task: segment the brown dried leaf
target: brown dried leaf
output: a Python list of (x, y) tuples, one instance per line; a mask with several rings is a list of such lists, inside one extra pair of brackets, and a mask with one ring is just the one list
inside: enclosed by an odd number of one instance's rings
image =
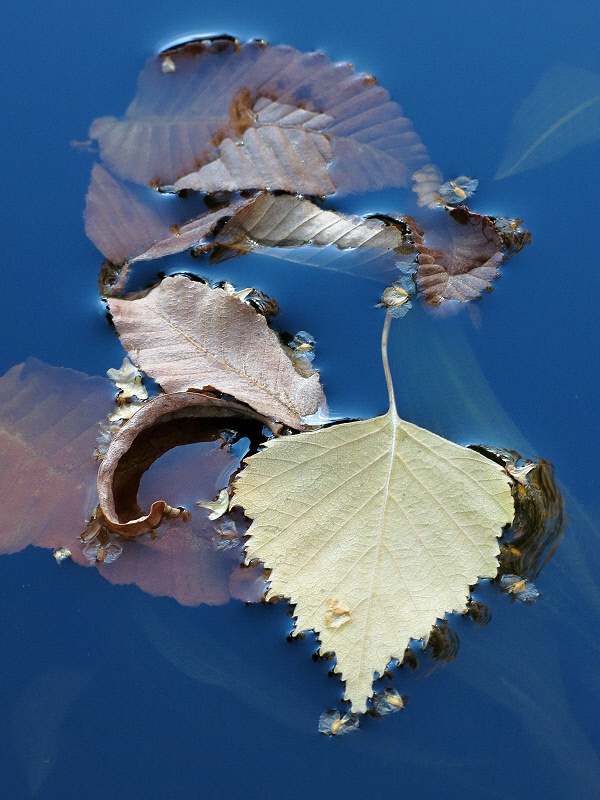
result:
[(102, 516), (99, 521), (109, 530), (128, 538), (135, 538), (158, 527), (165, 516), (172, 518), (179, 516), (188, 517), (180, 508), (173, 509), (163, 500), (153, 502), (149, 514), (144, 514), (138, 504), (137, 495), (141, 477), (155, 460), (175, 446), (190, 442), (190, 433), (187, 427), (173, 424), (195, 419), (236, 418), (249, 418), (271, 427), (269, 420), (243, 404), (233, 400), (226, 400), (215, 395), (195, 392), (176, 392), (156, 397), (147, 403), (115, 434), (98, 471), (97, 486)]
[[(286, 259), (287, 254), (282, 248), (292, 249), (308, 245), (319, 248), (330, 247), (333, 251), (330, 259), (320, 259), (316, 264), (322, 267), (390, 282), (398, 276), (398, 266), (412, 263), (416, 257), (415, 245), (406, 238), (406, 227), (399, 221), (384, 222), (380, 219), (346, 215), (323, 209), (306, 199), (296, 196), (259, 194), (254, 200), (243, 208), (225, 224), (215, 238), (215, 245), (246, 252), (257, 246), (273, 249), (270, 254)], [(348, 258), (344, 251), (361, 249), (360, 258)], [(311, 263), (306, 257), (304, 263)]]
[(502, 250), (504, 246), (491, 218), (473, 213), (464, 205), (448, 211), (443, 208), (424, 223), (410, 223), (418, 253), (417, 285), (428, 305), (436, 306), (450, 300), (463, 302), (479, 297), (485, 291), (491, 291), (491, 281), (499, 276), (498, 269), (503, 260)]
[[(292, 190), (314, 194), (341, 193), (408, 185), (411, 175), (427, 161), (426, 150), (400, 109), (371, 76), (355, 72), (349, 64), (333, 64), (322, 52), (303, 54), (288, 46), (270, 47), (263, 42), (240, 43), (227, 37), (213, 40), (193, 41), (149, 59), (139, 78), (137, 95), (121, 121), (111, 117), (98, 118), (91, 126), (90, 136), (99, 142), (102, 160), (119, 176), (141, 184), (166, 185), (195, 172), (194, 187), (212, 191), (236, 183), (246, 156), (256, 173), (244, 183), (256, 183), (272, 190), (293, 186)], [(278, 161), (275, 168), (262, 162), (262, 153)], [(219, 161), (199, 178), (203, 168)], [(306, 168), (297, 160), (307, 158)], [(235, 152), (243, 144), (244, 153)]]
[(109, 308), (121, 340), (133, 361), (169, 393), (210, 386), (249, 405), (258, 412), (296, 429), (304, 428), (302, 420), (316, 413), (324, 404), (324, 396), (317, 372), (306, 378), (298, 374), (282, 347), (276, 334), (268, 328), (266, 320), (249, 306), (221, 289), (211, 289), (208, 285), (193, 281), (184, 276), (174, 276), (165, 279), (145, 295), (136, 299), (110, 299)]
[(106, 258), (115, 264), (156, 258), (181, 252), (195, 246), (212, 232), (221, 220), (235, 213), (251, 200), (246, 198), (233, 197), (229, 204), (213, 212), (207, 211), (180, 225), (182, 216), (186, 214), (186, 206), (182, 201), (175, 204), (169, 199), (151, 196), (145, 201), (136, 189), (113, 177), (103, 167), (96, 165), (93, 169), (84, 215), (87, 235)]
[(334, 121), (330, 117), (275, 103), (262, 98), (256, 103), (252, 112), (255, 116), (254, 125), (246, 130), (241, 141), (235, 141), (229, 138), (223, 140), (218, 147), (219, 157), (199, 170), (181, 178), (172, 186), (162, 187), (167, 191), (179, 191), (189, 189), (205, 192), (238, 191), (249, 189), (274, 189), (311, 195), (325, 195), (335, 193), (335, 188), (327, 173), (332, 156), (329, 138), (312, 128), (307, 130), (300, 121), (292, 127), (286, 127), (286, 118), (279, 119), (277, 124), (264, 124), (259, 108), (265, 100), (272, 107), (279, 109), (293, 109), (294, 114), (288, 114), (289, 118), (306, 115), (311, 123), (313, 118), (322, 119), (324, 125)]

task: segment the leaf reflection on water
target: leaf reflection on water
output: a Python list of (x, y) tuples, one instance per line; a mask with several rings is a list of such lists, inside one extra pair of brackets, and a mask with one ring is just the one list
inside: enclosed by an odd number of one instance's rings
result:
[(27, 776), (31, 798), (35, 797), (42, 788), (53, 769), (59, 764), (64, 752), (60, 752), (61, 738), (61, 729), (72, 708), (78, 701), (93, 677), (93, 671), (65, 671), (61, 669), (55, 669), (35, 676), (24, 691), (15, 698), (11, 711), (14, 723), (14, 733), (20, 760)]
[(572, 149), (600, 139), (600, 75), (577, 67), (559, 64), (548, 71), (541, 79), (531, 94), (524, 99), (516, 112), (509, 135), (506, 151), (495, 177), (501, 179), (551, 162), (562, 157)]

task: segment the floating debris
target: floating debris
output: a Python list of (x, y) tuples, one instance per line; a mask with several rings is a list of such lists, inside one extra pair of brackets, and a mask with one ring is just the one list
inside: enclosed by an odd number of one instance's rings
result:
[(396, 712), (404, 708), (407, 698), (403, 697), (393, 688), (387, 688), (382, 692), (378, 692), (373, 695), (372, 711), (376, 716), (383, 717)]
[(342, 602), (336, 598), (329, 598), (326, 602), (326, 610), (324, 616), (326, 624), (329, 628), (338, 628), (350, 621), (351, 617), (350, 609)]
[(540, 597), (540, 593), (533, 583), (519, 576), (511, 574), (501, 575), (500, 582), (500, 586), (502, 591), (511, 595), (513, 599), (528, 603), (532, 603)]
[(520, 252), (525, 246), (531, 242), (531, 232), (521, 227), (523, 219), (510, 219), (503, 217), (498, 217), (492, 218), (496, 229), (500, 235), (505, 249), (505, 260)]
[(72, 552), (66, 547), (62, 546), (57, 548), (53, 550), (53, 555), (58, 564), (63, 561), (72, 557)]
[(464, 176), (460, 176), (452, 180), (445, 183), (438, 189), (438, 203), (449, 206), (456, 206), (461, 204), (476, 191), (478, 184), (478, 180)]
[(226, 516), (222, 516), (214, 527), (217, 535), (213, 539), (213, 543), (218, 551), (232, 550), (242, 544), (242, 536), (246, 534), (248, 525), (242, 526), (244, 528), (240, 533), (236, 520), (229, 514)]
[(391, 286), (386, 288), (383, 293), (381, 302), (376, 306), (385, 308), (393, 318), (402, 318), (411, 308), (410, 297), (409, 292), (395, 281)]
[(209, 520), (215, 520), (219, 518), (228, 511), (230, 499), (229, 490), (225, 488), (220, 491), (220, 492), (216, 500), (204, 502), (197, 502), (196, 505), (210, 510), (208, 517)]
[(323, 713), (320, 717), (318, 727), (318, 731), (326, 735), (332, 735), (337, 736), (344, 735), (358, 729), (360, 724), (358, 715), (354, 713), (347, 713), (342, 716), (338, 710), (331, 710)]
[(134, 397), (141, 401), (148, 399), (148, 393), (142, 382), (142, 374), (126, 356), (123, 361), (122, 366), (118, 369), (110, 368), (106, 373), (109, 379), (115, 383), (116, 387), (120, 389), (119, 399), (120, 401)]
[(162, 58), (161, 65), (161, 69), (162, 73), (167, 74), (173, 74), (176, 70), (176, 65), (172, 58), (167, 55)]
[(110, 533), (102, 524), (98, 517), (94, 515), (79, 538), (83, 545), (83, 553), (87, 560), (92, 564), (101, 563), (109, 564), (115, 561), (123, 553), (123, 547), (115, 535)]

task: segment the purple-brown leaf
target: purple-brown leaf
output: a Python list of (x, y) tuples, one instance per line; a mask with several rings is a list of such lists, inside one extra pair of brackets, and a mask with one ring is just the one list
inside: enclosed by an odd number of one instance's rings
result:
[(317, 372), (305, 378), (298, 373), (283, 349), (276, 334), (268, 328), (266, 320), (249, 305), (221, 290), (182, 276), (174, 276), (165, 279), (142, 297), (109, 300), (109, 308), (119, 335), (132, 360), (168, 392), (178, 392), (210, 386), (249, 405), (258, 412), (296, 429), (303, 428), (303, 418), (313, 416), (324, 404), (324, 396)]
[(140, 75), (137, 95), (120, 121), (113, 117), (98, 118), (91, 126), (90, 137), (99, 141), (102, 160), (118, 176), (141, 184), (172, 185), (185, 176), (191, 176), (187, 184), (203, 191), (218, 191), (242, 182), (249, 188), (285, 189), (312, 194), (344, 193), (407, 185), (414, 171), (427, 162), (426, 150), (399, 107), (371, 76), (355, 72), (349, 64), (333, 64), (322, 52), (304, 54), (287, 45), (270, 47), (261, 41), (244, 44), (226, 39), (190, 42), (150, 59)]
[(108, 173), (103, 167), (96, 165), (93, 169), (84, 215), (87, 235), (106, 258), (114, 264), (152, 259), (181, 252), (197, 245), (215, 229), (219, 221), (234, 214), (251, 200), (247, 198), (233, 197), (229, 204), (213, 212), (207, 210), (190, 220), (181, 223), (187, 208), (185, 202), (177, 199), (149, 195), (145, 201), (136, 187), (128, 186)]
[(114, 407), (115, 387), (106, 379), (89, 377), (73, 371), (50, 366), (30, 358), (26, 363), (14, 367), (0, 378), (0, 497), (2, 524), (0, 551), (5, 553), (16, 552), (31, 544), (49, 548), (68, 547), (77, 561), (85, 563), (76, 541), (96, 504), (95, 481), (97, 465), (93, 458), (98, 424)]
[(463, 302), (477, 298), (485, 291), (491, 291), (491, 282), (499, 276), (498, 269), (503, 260), (503, 244), (491, 218), (473, 213), (466, 206), (460, 206), (450, 211), (442, 209), (428, 217), (425, 222), (410, 223), (418, 253), (417, 285), (428, 305), (436, 306), (451, 300)]
[[(258, 247), (269, 248), (268, 254), (287, 259), (291, 249), (295, 260), (325, 268), (391, 283), (398, 275), (398, 266), (411, 264), (416, 258), (416, 251), (413, 243), (406, 238), (407, 227), (398, 220), (388, 223), (376, 218), (367, 218), (325, 210), (308, 200), (297, 196), (260, 194), (226, 223), (215, 238), (215, 244), (244, 253)], [(310, 258), (313, 254), (309, 248), (329, 248), (328, 258)], [(350, 250), (359, 252), (351, 258)], [(307, 247), (300, 252), (296, 249)]]

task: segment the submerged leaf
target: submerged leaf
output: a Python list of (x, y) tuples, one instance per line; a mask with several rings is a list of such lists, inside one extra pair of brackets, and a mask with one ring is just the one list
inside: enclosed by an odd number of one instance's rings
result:
[(473, 213), (465, 205), (448, 211), (441, 209), (423, 223), (412, 223), (411, 228), (419, 256), (419, 266), (417, 272), (417, 285), (427, 304), (435, 306), (450, 300), (463, 302), (479, 297), (485, 291), (491, 291), (491, 281), (498, 277), (498, 268), (503, 260), (503, 242), (491, 218)]
[(229, 203), (214, 211), (194, 212), (190, 205), (172, 198), (158, 197), (153, 193), (145, 199), (136, 187), (128, 186), (108, 173), (103, 167), (95, 165), (92, 172), (92, 180), (87, 193), (85, 215), (86, 233), (103, 255), (114, 264), (153, 259), (182, 252), (195, 246), (211, 233), (222, 219), (232, 215), (249, 202), (248, 198), (233, 197)]
[(139, 78), (138, 93), (121, 121), (109, 116), (95, 120), (89, 134), (99, 142), (102, 159), (117, 176), (142, 184), (171, 185), (188, 175), (194, 188), (213, 192), (242, 183), (249, 188), (285, 189), (319, 195), (408, 185), (412, 173), (427, 161), (426, 150), (399, 108), (371, 76), (355, 72), (349, 64), (333, 64), (322, 52), (305, 54), (286, 46), (270, 47), (263, 42), (243, 44), (227, 37), (191, 41), (149, 59)]
[(495, 177), (501, 179), (553, 161), (563, 156), (572, 149), (600, 138), (600, 75), (577, 67), (561, 64), (554, 67), (545, 74), (530, 95), (523, 100), (515, 115), (509, 135), (506, 151)]
[(84, 561), (76, 540), (95, 505), (95, 479), (97, 468), (93, 455), (98, 424), (114, 405), (115, 388), (107, 379), (89, 377), (73, 371), (50, 366), (30, 358), (25, 364), (16, 366), (0, 378), (0, 489), (2, 525), (0, 552), (8, 553), (17, 552), (30, 544), (55, 549), (65, 547), (72, 551), (74, 560)]
[(443, 181), (443, 177), (441, 172), (437, 166), (433, 164), (427, 164), (421, 169), (416, 171), (412, 176), (413, 184), (412, 190), (417, 194), (417, 206), (424, 207), (435, 208), (440, 205), (439, 197), (438, 193)]
[(258, 558), (271, 570), (269, 597), (283, 595), (295, 605), (296, 630), (314, 630), (321, 640), (321, 652), (335, 651), (338, 670), (347, 684), (345, 696), (357, 711), (365, 711), (375, 672), (382, 673), (392, 658), (401, 659), (410, 640), (426, 638), (434, 624), (448, 612), (464, 610), (471, 586), (481, 577), (494, 577), (498, 568), (499, 539), (503, 526), (512, 521), (514, 508), (509, 479), (501, 467), (478, 453), (455, 444), (399, 418), (390, 392), (391, 407), (387, 414), (369, 420), (347, 423), (267, 442), (263, 451), (248, 459), (246, 467), (236, 480), (234, 499), (253, 520), (246, 548), (248, 559)]
[[(271, 249), (269, 255), (286, 258), (288, 249), (308, 246), (333, 250), (329, 261), (321, 261), (320, 266), (390, 283), (398, 274), (398, 266), (414, 263), (416, 255), (414, 245), (407, 235), (407, 226), (400, 220), (390, 223), (378, 218), (367, 218), (325, 210), (308, 200), (297, 196), (260, 194), (223, 226), (215, 239), (215, 245), (246, 252), (258, 246)], [(360, 258), (348, 258), (344, 251), (360, 250)]]
[(182, 276), (168, 277), (143, 296), (136, 299), (110, 299), (109, 308), (121, 340), (133, 361), (170, 393), (211, 386), (248, 404), (258, 412), (296, 429), (303, 428), (302, 419), (316, 413), (324, 403), (324, 395), (316, 371), (309, 377), (300, 376), (283, 349), (276, 334), (268, 328), (265, 318), (244, 302), (220, 289), (212, 289), (207, 285)]

